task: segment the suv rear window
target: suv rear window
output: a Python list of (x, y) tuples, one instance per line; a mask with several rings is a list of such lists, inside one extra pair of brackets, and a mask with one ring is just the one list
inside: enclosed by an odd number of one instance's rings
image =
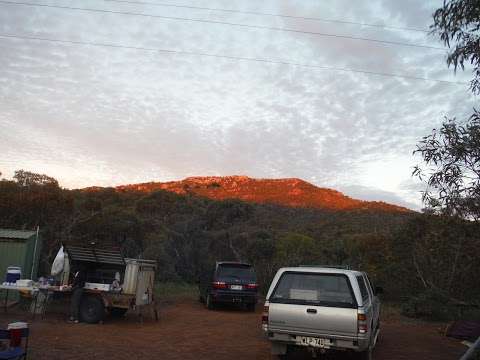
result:
[(279, 280), (275, 289), (270, 297), (269, 301), (275, 303), (299, 304), (325, 306), (344, 307), (349, 308), (356, 307), (356, 303), (347, 276), (342, 274), (308, 273), (284, 272)]
[(364, 278), (361, 276), (357, 276), (357, 279), (361, 294), (362, 298), (362, 299), (364, 302), (368, 300), (368, 296), (369, 296), (365, 282)]
[(249, 282), (254, 283), (256, 282), (256, 278), (254, 270), (252, 266), (240, 264), (222, 264), (218, 266), (216, 276), (217, 280), (228, 281), (237, 280), (241, 280)]

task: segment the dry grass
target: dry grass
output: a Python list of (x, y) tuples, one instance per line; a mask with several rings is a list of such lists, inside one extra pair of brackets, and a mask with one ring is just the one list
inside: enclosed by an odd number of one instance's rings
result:
[(199, 295), (198, 290), (198, 286), (195, 284), (184, 283), (174, 282), (162, 282), (156, 284), (155, 289), (155, 294), (157, 301), (162, 302), (172, 302), (182, 300), (197, 300)]

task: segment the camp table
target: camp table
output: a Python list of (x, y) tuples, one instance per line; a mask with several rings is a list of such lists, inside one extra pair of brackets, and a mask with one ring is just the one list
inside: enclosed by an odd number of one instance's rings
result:
[(38, 292), (38, 288), (36, 288), (32, 286), (28, 287), (24, 287), (13, 285), (0, 285), (0, 290), (5, 290), (4, 306), (4, 310), (5, 314), (7, 312), (8, 304), (8, 296), (10, 291), (18, 291), (18, 292), (22, 291), (29, 292), (34, 296), (36, 302), (37, 295), (36, 297), (36, 292)]

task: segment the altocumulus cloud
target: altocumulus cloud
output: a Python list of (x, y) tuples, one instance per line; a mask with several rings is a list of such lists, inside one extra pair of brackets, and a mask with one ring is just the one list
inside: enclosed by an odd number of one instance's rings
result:
[[(192, 175), (219, 175), (242, 174), (259, 177), (301, 177), (318, 185), (339, 189), (350, 195), (369, 200), (383, 200), (415, 208), (420, 207), (419, 185), (411, 179), (412, 166), (419, 160), (410, 155), (418, 140), (441, 122), (444, 115), (465, 116), (475, 103), (466, 87), (388, 77), (203, 57), (0, 38), (0, 170), (9, 177), (15, 169), (25, 168), (55, 176), (65, 187), (112, 185), (152, 180), (165, 181)], [(202, 52), (235, 56), (277, 59), (314, 65), (463, 81), (470, 75), (459, 73), (455, 79), (444, 63), (445, 53), (441, 51), (284, 32), (140, 17), (9, 5), (0, 5), (0, 32), (78, 41), (122, 44), (131, 46)], [(397, 27), (428, 28), (433, 11), (442, 1), (383, 1), (353, 2), (344, 0), (332, 2), (304, 1), (205, 1), (191, 1), (194, 6), (216, 7), (382, 24)], [(418, 32), (305, 20), (166, 7), (114, 3), (89, 0), (81, 3), (85, 7), (181, 17), (199, 18), (387, 40), (441, 46), (433, 37)]]

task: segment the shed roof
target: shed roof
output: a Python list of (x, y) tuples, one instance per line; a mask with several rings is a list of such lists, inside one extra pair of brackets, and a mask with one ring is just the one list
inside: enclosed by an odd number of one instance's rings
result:
[(0, 229), (0, 238), (13, 239), (24, 239), (24, 240), (28, 239), (36, 234), (36, 231), (23, 230), (5, 229)]

